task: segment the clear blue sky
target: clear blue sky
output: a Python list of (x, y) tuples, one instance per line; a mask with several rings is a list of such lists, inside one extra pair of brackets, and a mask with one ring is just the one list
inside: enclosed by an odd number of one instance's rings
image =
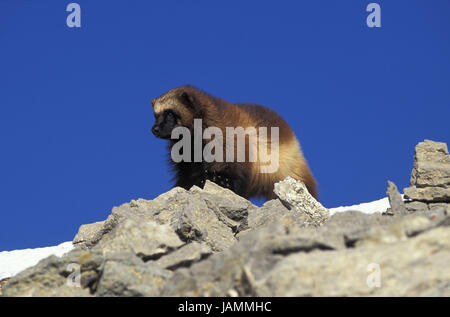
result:
[(82, 11), (82, 28), (66, 27), (66, 6), (72, 1), (54, 0), (0, 0), (0, 250), (54, 245), (72, 239), (81, 224), (104, 220), (109, 214), (112, 207), (139, 197), (151, 199), (171, 188), (165, 142), (154, 137), (150, 130), (154, 120), (149, 100), (176, 86), (190, 84), (232, 102), (249, 102), (262, 104), (279, 112), (293, 128), (320, 186), (321, 202), (328, 207), (366, 202), (385, 197), (387, 179), (394, 181), (401, 190), (408, 185), (416, 143), (426, 138), (450, 143), (450, 0), (412, 0), (380, 1), (382, 27), (374, 30), (366, 26), (366, 6), (370, 1), (343, 0), (273, 1), (198, 1), (78, 0)]

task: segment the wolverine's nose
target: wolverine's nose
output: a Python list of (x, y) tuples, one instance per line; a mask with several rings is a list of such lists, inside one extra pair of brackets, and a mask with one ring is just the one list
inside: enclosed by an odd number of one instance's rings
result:
[(159, 136), (160, 129), (158, 125), (154, 125), (152, 128), (152, 132), (155, 136)]

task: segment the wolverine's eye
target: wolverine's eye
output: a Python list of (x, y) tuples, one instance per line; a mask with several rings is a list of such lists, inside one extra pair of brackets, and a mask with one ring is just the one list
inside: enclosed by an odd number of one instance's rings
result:
[(165, 113), (166, 118), (173, 118), (171, 119), (177, 118), (177, 117), (176, 113), (171, 110), (166, 110)]

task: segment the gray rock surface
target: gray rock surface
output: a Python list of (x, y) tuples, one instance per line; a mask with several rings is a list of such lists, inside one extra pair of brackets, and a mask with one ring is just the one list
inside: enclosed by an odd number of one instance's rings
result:
[(325, 208), (316, 200), (310, 195), (304, 183), (296, 180), (288, 176), (286, 179), (274, 184), (274, 192), (288, 209), (293, 209), (298, 213), (305, 214), (308, 218), (308, 224), (319, 226), (325, 222), (329, 217), (329, 211)]
[[(365, 214), (351, 210), (329, 216), (328, 210), (310, 196), (303, 183), (288, 178), (276, 184), (274, 191), (279, 198), (267, 202), (260, 208), (227, 189), (208, 181), (203, 189), (194, 186), (188, 191), (177, 187), (151, 200), (138, 199), (114, 208), (106, 220), (81, 226), (73, 241), (75, 249), (60, 258), (51, 256), (6, 281), (0, 281), (2, 296), (450, 296), (450, 227), (449, 204), (442, 195), (404, 201), (393, 183), (388, 183), (388, 195), (391, 205), (392, 214)], [(426, 141), (417, 145), (410, 189), (405, 190), (405, 196), (418, 198), (410, 192), (448, 190), (447, 174), (448, 154), (445, 144)]]
[(391, 208), (391, 210), (394, 214), (398, 214), (403, 215), (407, 214), (408, 212), (405, 205), (403, 201), (403, 199), (396, 186), (393, 182), (389, 181), (388, 180), (387, 194)]
[(446, 188), (442, 187), (431, 187), (417, 188), (416, 186), (412, 186), (404, 189), (405, 198), (417, 201), (432, 202), (441, 202), (450, 203), (450, 187)]
[(97, 243), (102, 237), (106, 233), (104, 227), (106, 221), (101, 221), (93, 223), (82, 225), (79, 230), (73, 241), (73, 244), (83, 248), (87, 249), (91, 247)]
[[(318, 252), (299, 252), (288, 256), (279, 261), (269, 273), (254, 281), (254, 292), (262, 296), (450, 296), (450, 271), (447, 264), (450, 259), (449, 246), (450, 230), (446, 228), (440, 228), (403, 242), (376, 247), (347, 249), (340, 251)], [(379, 287), (374, 283), (370, 283), (372, 267), (379, 268)]]
[(163, 286), (172, 273), (168, 271), (147, 263), (141, 263), (137, 261), (132, 263), (123, 261), (109, 260), (104, 263), (102, 272), (102, 276), (98, 284), (96, 291), (96, 296), (158, 296), (160, 293)]
[(428, 140), (423, 141), (425, 142), (421, 142), (415, 147), (414, 164), (410, 180), (410, 185), (418, 187), (446, 187), (450, 186), (450, 158), (446, 144), (441, 142), (435, 142)]
[(414, 162), (410, 180), (410, 187), (404, 189), (404, 198), (408, 200), (405, 205), (408, 210), (415, 212), (419, 211), (426, 213), (437, 205), (444, 209), (444, 213), (448, 214), (450, 207), (450, 156), (447, 147), (445, 143), (426, 140), (417, 145), (415, 149)]
[(165, 268), (170, 270), (174, 270), (181, 267), (188, 267), (194, 263), (202, 260), (212, 254), (211, 250), (206, 244), (202, 244), (195, 242), (187, 244), (175, 251), (161, 258), (153, 263), (158, 267)]
[(307, 227), (310, 220), (310, 218), (307, 214), (297, 212), (295, 209), (288, 210), (279, 199), (276, 199), (265, 202), (261, 208), (254, 209), (249, 213), (247, 223), (247, 230), (240, 231), (237, 235), (238, 239), (239, 238), (248, 233), (258, 228), (262, 228), (269, 224), (274, 222), (281, 221), (287, 224), (294, 226)]
[(168, 253), (176, 249), (184, 244), (172, 228), (166, 224), (158, 224), (152, 221), (137, 221), (130, 219), (126, 219), (117, 225), (113, 231), (103, 237), (98, 243), (96, 247), (101, 249), (105, 253), (127, 251), (131, 252), (144, 260), (159, 258), (163, 255)]
[(428, 207), (430, 211), (441, 210), (443, 211), (440, 211), (446, 214), (450, 214), (450, 204), (440, 203), (431, 203), (426, 207)]
[(426, 204), (426, 203), (418, 201), (405, 201), (404, 203), (406, 208), (408, 211), (408, 212), (412, 213), (420, 211), (424, 212), (428, 210), (429, 209), (429, 205)]
[(8, 283), (9, 278), (4, 278), (6, 279), (1, 279), (0, 282), (0, 297), (2, 294), (2, 289), (5, 284), (6, 286), (7, 281)]
[[(307, 238), (300, 232), (291, 232), (280, 222), (249, 233), (230, 249), (213, 255), (206, 260), (195, 264), (189, 268), (176, 271), (164, 287), (163, 296), (225, 296), (231, 292), (243, 296), (350, 296), (354, 295), (397, 296), (437, 295), (442, 296), (450, 294), (450, 270), (445, 262), (450, 260), (449, 228), (437, 225), (432, 229), (425, 229), (422, 223), (413, 225), (424, 230), (412, 235), (393, 239), (381, 239), (375, 243), (367, 243), (357, 246), (337, 249), (331, 244), (324, 241), (325, 236), (311, 237)], [(372, 287), (366, 282), (370, 275), (371, 263), (381, 268), (381, 287)], [(400, 231), (397, 227), (406, 228), (405, 224), (384, 229), (386, 233), (396, 237)]]

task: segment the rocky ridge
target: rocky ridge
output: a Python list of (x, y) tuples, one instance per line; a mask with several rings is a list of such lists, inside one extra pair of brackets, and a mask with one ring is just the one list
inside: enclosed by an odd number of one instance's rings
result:
[(189, 190), (175, 188), (153, 200), (138, 199), (114, 208), (107, 220), (81, 226), (73, 241), (75, 249), (60, 258), (51, 256), (11, 278), (3, 288), (3, 296), (304, 296), (450, 296), (450, 218), (448, 214), (450, 203), (450, 157), (445, 144), (426, 140), (416, 147), (410, 188), (405, 189), (405, 202), (393, 182), (388, 182), (388, 196), (392, 207), (385, 213), (365, 214), (351, 210), (330, 216), (327, 210), (308, 193), (303, 183), (288, 178), (274, 186), (278, 198), (258, 207), (236, 194), (208, 181), (203, 188), (194, 187)]

